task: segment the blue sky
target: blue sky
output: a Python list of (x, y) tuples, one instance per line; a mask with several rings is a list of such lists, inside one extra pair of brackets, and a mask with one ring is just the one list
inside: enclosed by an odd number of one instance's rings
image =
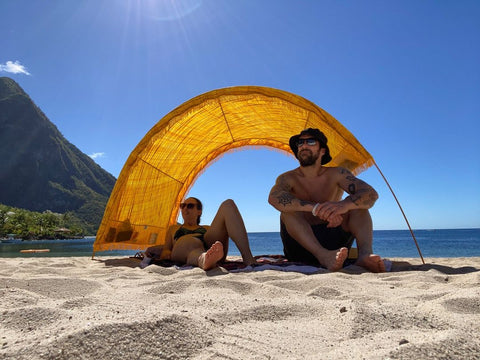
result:
[[(117, 177), (130, 153), (151, 127), (175, 107), (204, 92), (229, 86), (254, 85), (277, 88), (302, 96), (318, 105), (347, 127), (373, 156), (395, 191), (413, 228), (447, 228), (480, 227), (480, 40), (480, 1), (438, 1), (367, 1), (197, 0), (187, 1), (135, 0), (49, 1), (1, 0), (0, 5), (0, 76), (8, 76), (17, 81), (69, 141)], [(214, 164), (198, 179), (190, 194), (201, 198), (205, 205), (203, 220), (209, 222), (222, 199), (234, 198), (243, 214), (248, 231), (278, 231), (278, 213), (266, 203), (268, 193), (278, 174), (297, 166), (295, 159), (275, 151), (252, 149), (226, 155)], [(381, 196), (372, 210), (375, 229), (407, 229), (393, 197), (376, 169), (370, 168), (359, 176), (376, 188)]]

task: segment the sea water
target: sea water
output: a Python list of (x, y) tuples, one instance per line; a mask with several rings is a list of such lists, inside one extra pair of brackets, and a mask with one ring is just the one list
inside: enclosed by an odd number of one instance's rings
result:
[[(414, 230), (413, 232), (423, 257), (480, 257), (480, 229), (440, 229), (438, 230)], [(0, 257), (55, 257), (92, 256), (94, 236), (82, 239), (58, 240), (41, 240), (4, 242), (0, 243)], [(419, 253), (412, 235), (409, 230), (374, 230), (373, 251), (383, 257), (418, 257)], [(283, 246), (278, 232), (257, 232), (248, 234), (252, 253), (256, 255), (283, 254)], [(96, 252), (94, 256), (132, 256), (138, 251), (132, 250), (116, 250), (118, 251)], [(51, 251), (44, 253), (19, 253), (25, 249), (48, 249)], [(241, 255), (235, 245), (230, 240), (229, 255)]]

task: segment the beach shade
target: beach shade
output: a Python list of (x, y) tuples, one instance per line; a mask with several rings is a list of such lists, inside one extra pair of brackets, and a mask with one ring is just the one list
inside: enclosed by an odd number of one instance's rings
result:
[(329, 114), (313, 103), (297, 95), (271, 88), (252, 86), (240, 86), (211, 91), (187, 101), (166, 115), (146, 134), (127, 159), (109, 199), (93, 248), (94, 252), (110, 250), (142, 250), (149, 246), (164, 244), (167, 227), (176, 223), (179, 213), (179, 205), (197, 178), (212, 162), (231, 150), (249, 146), (274, 148), (293, 156), (288, 143), (290, 137), (306, 128), (318, 128), (327, 135), (332, 161), (327, 165), (344, 167), (357, 174), (374, 164), (373, 158), (347, 129)]

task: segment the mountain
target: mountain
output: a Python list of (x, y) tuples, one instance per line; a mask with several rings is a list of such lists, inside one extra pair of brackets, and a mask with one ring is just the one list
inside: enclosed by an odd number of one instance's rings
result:
[(89, 233), (94, 233), (101, 221), (105, 207), (116, 180), (113, 176), (100, 167), (89, 157), (65, 139), (57, 128), (33, 102), (30, 98), (14, 80), (0, 76), (0, 203), (7, 205), (34, 211), (51, 211), (61, 213), (72, 211), (88, 225)]

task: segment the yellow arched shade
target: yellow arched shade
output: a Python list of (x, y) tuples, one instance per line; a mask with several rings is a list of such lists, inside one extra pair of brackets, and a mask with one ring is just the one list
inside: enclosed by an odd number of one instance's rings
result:
[(264, 146), (279, 149), (291, 154), (288, 142), (290, 137), (306, 128), (318, 128), (327, 135), (332, 160), (328, 166), (344, 166), (356, 174), (374, 164), (373, 158), (347, 129), (329, 114), (311, 102), (299, 96), (276, 89), (252, 86), (241, 86), (215, 90), (198, 96), (186, 102), (169, 113), (150, 130), (131, 153), (122, 170), (109, 199), (94, 245), (94, 252), (117, 249), (143, 249), (148, 246), (163, 244), (167, 228), (177, 221), (179, 204), (201, 172), (214, 160), (232, 149), (248, 146)]

